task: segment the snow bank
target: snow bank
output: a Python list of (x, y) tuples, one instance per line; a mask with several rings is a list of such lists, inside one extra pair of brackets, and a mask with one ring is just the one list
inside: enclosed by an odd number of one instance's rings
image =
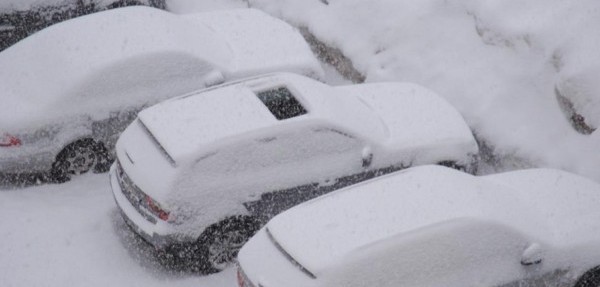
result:
[(537, 0), (525, 2), (514, 0), (505, 1), (381, 0), (375, 6), (371, 1), (349, 0), (310, 1), (290, 0), (249, 0), (250, 6), (262, 9), (299, 26), (305, 26), (320, 39), (332, 46), (340, 48), (353, 62), (355, 67), (364, 74), (369, 82), (396, 80), (414, 82), (433, 89), (457, 107), (480, 138), (488, 144), (497, 158), (521, 158), (532, 165), (565, 169), (600, 180), (600, 157), (598, 136), (585, 136), (575, 131), (558, 105), (555, 93), (555, 86), (569, 86), (569, 100), (590, 125), (600, 126), (600, 83), (593, 80), (599, 63), (600, 34), (595, 31), (600, 24), (600, 2), (592, 0), (575, 1)]

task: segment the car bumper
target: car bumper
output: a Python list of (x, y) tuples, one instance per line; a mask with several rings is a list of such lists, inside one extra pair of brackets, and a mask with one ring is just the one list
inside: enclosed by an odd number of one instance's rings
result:
[(21, 146), (19, 147), (10, 147), (6, 148), (0, 147), (0, 173), (20, 173), (43, 172), (49, 171), (51, 168), (55, 158), (56, 152), (55, 150), (49, 150), (42, 147), (31, 147)]
[(119, 184), (116, 169), (116, 163), (112, 165), (110, 172), (110, 183), (113, 195), (117, 205), (123, 218), (126, 223), (132, 230), (146, 241), (159, 250), (164, 250), (169, 246), (178, 242), (173, 238), (176, 236), (169, 234), (161, 234), (155, 231), (161, 228), (156, 225), (160, 223), (153, 223), (149, 221), (142, 215), (135, 208), (125, 196)]

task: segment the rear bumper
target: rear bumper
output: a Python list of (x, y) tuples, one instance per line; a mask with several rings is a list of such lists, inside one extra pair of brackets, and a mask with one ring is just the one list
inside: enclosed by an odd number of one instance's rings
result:
[(157, 249), (162, 250), (178, 242), (174, 239), (174, 235), (166, 234), (161, 234), (155, 231), (160, 229), (157, 225), (162, 223), (153, 223), (149, 221), (140, 214), (124, 195), (119, 183), (116, 170), (116, 163), (111, 166), (110, 173), (110, 183), (113, 195), (114, 198), (122, 216), (127, 225), (137, 234), (146, 241)]

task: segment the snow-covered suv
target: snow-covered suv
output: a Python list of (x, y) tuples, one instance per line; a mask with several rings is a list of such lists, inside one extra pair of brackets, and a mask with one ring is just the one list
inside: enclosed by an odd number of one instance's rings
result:
[(140, 235), (160, 250), (181, 246), (189, 252), (173, 252), (179, 255), (188, 256), (202, 268), (211, 271), (222, 269), (233, 257), (244, 242), (263, 222), (289, 207), (347, 185), (410, 166), (426, 164), (444, 164), (473, 172), (478, 147), (470, 130), (459, 113), (438, 95), (418, 85), (406, 83), (379, 83), (332, 87), (306, 77), (286, 73), (262, 76), (224, 85), (166, 101), (142, 111), (136, 120), (121, 135), (116, 145), (117, 161), (110, 172), (113, 193), (126, 221)]

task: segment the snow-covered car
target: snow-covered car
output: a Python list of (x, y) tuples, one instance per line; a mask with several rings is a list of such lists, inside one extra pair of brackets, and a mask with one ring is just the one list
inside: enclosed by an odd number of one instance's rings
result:
[[(113, 193), (127, 223), (142, 237), (159, 249), (177, 251), (172, 253), (191, 257), (195, 267), (210, 271), (220, 270), (230, 261), (247, 238), (272, 216), (292, 206), (344, 186), (410, 166), (439, 163), (473, 172), (478, 147), (470, 130), (461, 116), (453, 107), (435, 93), (420, 86), (408, 83), (376, 83), (333, 87), (300, 75), (276, 73), (227, 84), (163, 102), (140, 112), (137, 119), (121, 135), (116, 145), (117, 160), (110, 174)], [(178, 252), (182, 245), (189, 251)]]
[(56, 23), (80, 16), (109, 9), (135, 5), (143, 5), (165, 9), (166, 5), (165, 0), (4, 0), (0, 2), (0, 51), (3, 50), (31, 34)]
[(0, 94), (3, 110), (0, 114), (0, 173), (49, 172), (53, 179), (65, 180), (71, 174), (83, 173), (91, 169), (107, 171), (114, 156), (114, 145), (119, 134), (135, 117), (139, 110), (165, 99), (227, 81), (270, 72), (285, 71), (321, 78), (323, 74), (321, 66), (300, 34), (288, 24), (257, 10), (247, 9), (210, 12), (186, 15), (177, 15), (155, 8), (136, 6), (110, 10), (77, 18), (54, 25), (29, 37), (0, 53)]
[(421, 166), (391, 174), (338, 191), (295, 207), (275, 217), (264, 226), (239, 252), (238, 283), (240, 287), (311, 286), (343, 287), (366, 286), (429, 286), (452, 287), (483, 286), (600, 286), (600, 194), (600, 185), (588, 179), (562, 171), (547, 169), (530, 169), (478, 177), (439, 166)]

